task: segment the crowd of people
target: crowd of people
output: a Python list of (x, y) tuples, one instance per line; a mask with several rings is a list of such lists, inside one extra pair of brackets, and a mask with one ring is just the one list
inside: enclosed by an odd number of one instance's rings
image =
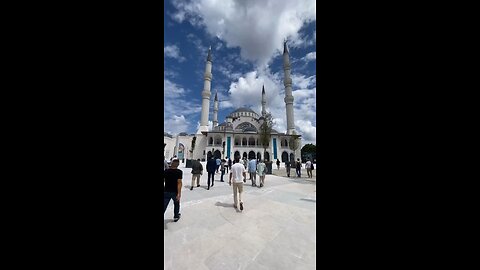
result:
[[(257, 175), (259, 178), (259, 189), (265, 186), (265, 176), (267, 173), (267, 167), (264, 160), (252, 158), (249, 161), (245, 158), (241, 160), (239, 156), (235, 156), (234, 161), (229, 158), (225, 159), (216, 158), (212, 156), (206, 161), (207, 181), (207, 190), (214, 186), (214, 178), (216, 173), (221, 173), (220, 182), (224, 182), (224, 174), (230, 171), (229, 178), (229, 186), (233, 184), (234, 208), (243, 211), (244, 208), (242, 199), (243, 187), (243, 183), (246, 183), (246, 173), (248, 172), (252, 187), (257, 187)], [(183, 171), (178, 168), (180, 161), (175, 155), (169, 162), (164, 158), (164, 214), (171, 199), (174, 203), (174, 221), (177, 222), (180, 218), (180, 203), (183, 175)], [(192, 177), (190, 190), (193, 190), (194, 186), (200, 187), (200, 179), (203, 174), (203, 166), (199, 159), (192, 161)], [(287, 177), (290, 177), (290, 170), (292, 166), (295, 168), (297, 177), (301, 177), (302, 163), (299, 158), (292, 165), (289, 160), (285, 162), (285, 166)], [(312, 178), (313, 163), (308, 158), (305, 164), (308, 178)], [(280, 162), (277, 158), (276, 164), (279, 171), (280, 169)]]

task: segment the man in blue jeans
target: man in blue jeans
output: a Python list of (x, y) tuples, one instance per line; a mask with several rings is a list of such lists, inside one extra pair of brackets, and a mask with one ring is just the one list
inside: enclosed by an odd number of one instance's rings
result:
[(180, 218), (180, 203), (182, 183), (183, 172), (178, 169), (179, 161), (178, 159), (174, 159), (171, 164), (170, 168), (165, 171), (164, 178), (164, 214), (166, 210), (170, 201), (173, 200), (174, 204), (174, 221), (177, 222)]

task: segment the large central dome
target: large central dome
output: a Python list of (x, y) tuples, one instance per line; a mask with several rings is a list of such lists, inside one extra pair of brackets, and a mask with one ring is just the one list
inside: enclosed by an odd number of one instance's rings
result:
[(240, 107), (242, 108), (239, 108), (229, 114), (229, 117), (233, 118), (246, 117), (251, 117), (254, 119), (258, 119), (259, 115), (256, 112), (249, 108), (244, 107)]
[(257, 113), (255, 112), (251, 109), (250, 108), (246, 108), (242, 107), (243, 108), (238, 108), (238, 109), (232, 112), (232, 113), (243, 112), (248, 112)]

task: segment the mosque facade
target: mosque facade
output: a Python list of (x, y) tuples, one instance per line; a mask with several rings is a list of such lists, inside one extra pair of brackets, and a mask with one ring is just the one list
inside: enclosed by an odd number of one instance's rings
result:
[[(288, 48), (285, 41), (284, 46), (283, 59), (286, 113), (287, 123), (287, 129), (284, 134), (272, 128), (270, 141), (266, 146), (266, 152), (260, 140), (260, 129), (267, 114), (265, 89), (262, 87), (262, 110), (260, 114), (247, 107), (239, 108), (229, 114), (223, 122), (219, 124), (217, 119), (218, 107), (218, 97), (215, 93), (213, 112), (213, 126), (209, 128), (208, 121), (211, 92), (212, 67), (211, 47), (208, 53), (204, 76), (204, 85), (202, 93), (202, 105), (200, 126), (195, 134), (180, 133), (176, 137), (164, 132), (164, 155), (167, 160), (176, 155), (180, 160), (195, 159), (205, 160), (211, 156), (234, 159), (235, 155), (246, 159), (255, 158), (274, 162), (278, 159), (283, 162), (300, 158), (300, 137), (295, 130), (293, 115), (293, 108), (292, 81), (290, 77), (290, 65)], [(290, 145), (293, 139), (297, 139), (298, 147), (294, 151)]]

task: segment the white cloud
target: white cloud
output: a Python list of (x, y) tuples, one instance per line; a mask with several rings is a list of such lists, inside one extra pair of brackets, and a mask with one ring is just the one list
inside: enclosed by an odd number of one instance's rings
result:
[(164, 56), (167, 57), (173, 58), (179, 61), (180, 62), (182, 62), (186, 60), (185, 57), (182, 56), (181, 57), (179, 48), (175, 45), (169, 45), (164, 47)]
[(186, 90), (182, 87), (167, 79), (164, 79), (164, 97), (175, 96), (180, 97), (178, 96), (183, 96), (186, 92)]
[(314, 86), (316, 83), (316, 75), (315, 75), (308, 77), (304, 76), (306, 75), (296, 74), (291, 74), (292, 82), (292, 86), (294, 89), (301, 88), (307, 88), (310, 86)]
[(301, 0), (297, 1), (283, 0), (250, 1), (228, 0), (200, 0), (198, 1), (172, 1), (173, 5), (177, 8), (177, 12), (173, 14), (173, 18), (180, 22), (187, 20), (193, 25), (201, 25), (206, 27), (206, 31), (212, 36), (217, 37), (225, 41), (227, 47), (240, 47), (242, 57), (255, 62), (260, 66), (267, 64), (272, 57), (283, 51), (283, 40), (288, 37), (294, 47), (305, 42), (305, 38), (300, 36), (299, 31), (305, 24), (316, 20), (316, 0)]
[(189, 126), (189, 122), (186, 120), (184, 115), (178, 115), (180, 116), (174, 115), (169, 116), (165, 121), (164, 128), (166, 133), (167, 132), (173, 135), (175, 135), (181, 132), (185, 132), (187, 131)]
[(304, 58), (301, 58), (307, 62), (310, 61), (315, 61), (316, 59), (316, 52), (312, 52), (308, 53)]

